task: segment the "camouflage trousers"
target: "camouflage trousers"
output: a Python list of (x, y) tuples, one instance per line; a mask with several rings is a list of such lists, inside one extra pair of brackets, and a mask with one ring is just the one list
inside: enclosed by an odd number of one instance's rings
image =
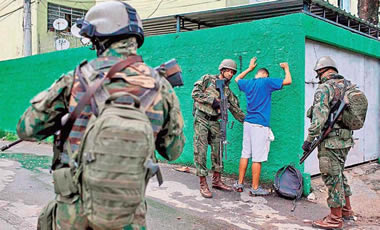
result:
[(200, 116), (195, 116), (194, 121), (194, 136), (193, 140), (194, 156), (194, 161), (196, 168), (196, 176), (208, 176), (207, 163), (207, 155), (208, 145), (212, 146), (211, 147), (211, 156), (212, 170), (216, 172), (222, 172), (223, 168), (219, 153), (220, 139), (221, 136), (220, 131), (220, 126), (218, 121), (210, 121)]
[(352, 194), (351, 190), (346, 177), (343, 172), (344, 172), (344, 166), (346, 159), (348, 153), (351, 147), (340, 149), (332, 149), (324, 147), (324, 143), (323, 141), (318, 149), (319, 166), (323, 181), (328, 189), (328, 194), (327, 203), (330, 208), (334, 208), (343, 207), (345, 204), (345, 196), (351, 196)]
[[(58, 201), (56, 210), (55, 223), (56, 224), (55, 229), (58, 230), (106, 230), (103, 228), (98, 227), (88, 222), (87, 218), (84, 214), (84, 211), (82, 205), (81, 199), (77, 198), (78, 199), (73, 199), (72, 202), (66, 202)], [(111, 229), (114, 230), (146, 230), (146, 222), (145, 218), (146, 210), (146, 203), (141, 203), (137, 209), (135, 213), (133, 223), (124, 227), (120, 229)]]

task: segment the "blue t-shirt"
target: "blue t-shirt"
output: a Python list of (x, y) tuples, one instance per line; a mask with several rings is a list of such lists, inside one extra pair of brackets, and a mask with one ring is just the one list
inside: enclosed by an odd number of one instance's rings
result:
[(270, 127), (271, 103), (271, 95), (273, 91), (282, 89), (283, 79), (265, 78), (259, 78), (257, 79), (243, 79), (238, 81), (238, 85), (240, 90), (246, 94), (247, 104), (247, 114), (244, 121), (254, 124), (262, 125), (266, 127)]

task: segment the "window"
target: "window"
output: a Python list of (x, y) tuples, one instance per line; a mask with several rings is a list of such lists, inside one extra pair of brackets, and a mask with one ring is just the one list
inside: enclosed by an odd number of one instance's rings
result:
[(350, 7), (351, 1), (349, 0), (338, 0), (338, 4), (339, 8), (340, 8), (346, 11), (346, 12), (350, 12)]
[(87, 11), (86, 10), (78, 9), (62, 6), (50, 3), (48, 3), (48, 25), (47, 30), (50, 31), (55, 31), (54, 27), (53, 26), (53, 22), (58, 18), (65, 18), (68, 23), (68, 28), (64, 30), (68, 32), (69, 32), (71, 27), (76, 21), (77, 19), (84, 18), (85, 15)]

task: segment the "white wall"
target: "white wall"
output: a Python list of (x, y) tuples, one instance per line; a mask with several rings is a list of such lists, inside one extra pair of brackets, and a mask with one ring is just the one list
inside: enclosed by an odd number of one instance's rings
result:
[[(326, 44), (310, 40), (306, 40), (305, 55), (305, 82), (317, 81), (315, 72), (313, 70), (316, 60), (322, 56), (329, 56), (333, 58), (337, 64), (340, 74), (349, 80), (358, 85), (359, 89), (365, 92), (369, 103), (365, 126), (360, 130), (354, 132), (354, 137), (355, 145), (351, 150), (347, 158), (346, 166), (378, 158), (380, 155), (380, 124), (379, 120), (380, 116), (380, 60), (378, 59), (331, 46)], [(315, 151), (305, 162), (305, 171), (312, 174), (319, 174), (318, 162)], [(317, 84), (305, 84), (305, 112), (311, 106), (313, 99), (313, 95), (317, 87)], [(311, 123), (305, 114), (305, 138), (307, 134), (307, 129)]]

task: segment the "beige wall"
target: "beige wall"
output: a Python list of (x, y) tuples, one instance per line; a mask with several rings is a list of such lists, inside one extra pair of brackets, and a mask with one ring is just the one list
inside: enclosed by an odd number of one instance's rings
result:
[[(54, 42), (56, 37), (56, 32), (47, 32), (47, 2), (55, 3), (56, 4), (81, 9), (87, 9), (94, 5), (95, 1), (83, 3), (85, 1), (74, 2), (63, 0), (34, 0), (31, 10), (32, 20), (32, 54), (50, 52), (55, 50)], [(8, 16), (0, 18), (0, 37), (1, 50), (0, 55), (0, 61), (3, 60), (18, 58), (23, 56), (23, 9), (20, 9)], [(0, 11), (0, 15), (6, 14), (23, 6), (24, 0), (15, 0), (6, 8)], [(71, 47), (82, 46), (78, 39), (74, 38), (69, 34), (67, 35), (59, 35), (70, 41)], [(0, 9), (5, 7), (8, 4), (0, 4)]]
[[(226, 0), (175, 0), (177, 1), (169, 0), (129, 0), (124, 2), (126, 2), (136, 8), (139, 14), (142, 19), (163, 16), (171, 15), (181, 13), (186, 13), (200, 11), (215, 9), (226, 7)], [(104, 0), (97, 0), (97, 2), (104, 2)]]
[[(11, 1), (6, 1), (7, 4), (0, 4), (0, 15), (4, 15), (9, 13), (15, 11), (7, 16), (0, 17), (0, 50), (1, 48), (0, 56), (0, 60), (4, 60), (9, 59), (20, 57), (23, 55), (23, 9), (17, 9), (23, 6), (23, 0), (16, 0), (7, 5)], [(32, 6), (32, 40), (36, 31), (34, 26), (36, 19), (35, 13), (36, 9), (36, 2)]]

